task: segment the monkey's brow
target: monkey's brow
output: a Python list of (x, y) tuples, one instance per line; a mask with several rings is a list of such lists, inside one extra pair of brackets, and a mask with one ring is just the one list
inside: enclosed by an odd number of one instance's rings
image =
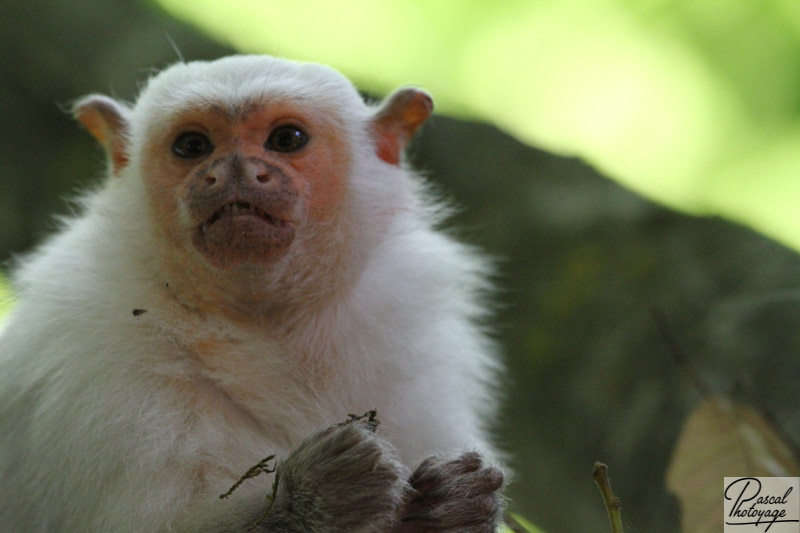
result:
[(246, 117), (257, 109), (258, 104), (254, 102), (246, 102), (242, 103), (229, 105), (222, 105), (214, 103), (210, 104), (208, 109), (212, 112), (232, 121), (240, 121), (245, 119)]

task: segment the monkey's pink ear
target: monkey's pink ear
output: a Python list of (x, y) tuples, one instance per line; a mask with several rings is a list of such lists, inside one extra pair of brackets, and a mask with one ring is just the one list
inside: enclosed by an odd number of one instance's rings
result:
[(399, 90), (388, 97), (373, 118), (373, 130), (375, 137), (375, 147), (378, 157), (389, 164), (399, 165), (404, 148), (417, 130), (427, 119), (433, 111), (433, 99), (426, 93), (418, 89), (409, 88)]
[(113, 99), (102, 95), (89, 95), (76, 102), (72, 109), (73, 115), (101, 144), (108, 155), (112, 170), (115, 174), (128, 164), (128, 143), (129, 123), (128, 116), (130, 111), (127, 107)]

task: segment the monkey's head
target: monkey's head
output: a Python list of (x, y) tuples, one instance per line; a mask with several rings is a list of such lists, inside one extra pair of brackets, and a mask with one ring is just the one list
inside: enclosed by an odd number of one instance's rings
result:
[(390, 210), (392, 206), (364, 206), (364, 195), (397, 196), (396, 184), (375, 182), (396, 180), (405, 144), (433, 110), (430, 96), (416, 89), (399, 90), (378, 109), (368, 107), (348, 80), (330, 68), (312, 64), (301, 64), (265, 56), (235, 56), (215, 61), (176, 64), (150, 80), (132, 108), (100, 94), (88, 96), (74, 106), (75, 117), (102, 143), (109, 156), (111, 180), (140, 180), (156, 233), (168, 242), (170, 258), (195, 271), (199, 262), (219, 276), (241, 272), (269, 272), (335, 268), (340, 256), (352, 253), (351, 242), (357, 226), (376, 222), (362, 219), (371, 211)]

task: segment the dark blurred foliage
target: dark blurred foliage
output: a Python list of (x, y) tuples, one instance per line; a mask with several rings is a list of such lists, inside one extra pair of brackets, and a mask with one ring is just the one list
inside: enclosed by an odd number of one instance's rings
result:
[[(798, 384), (800, 379), (800, 260), (795, 253), (744, 228), (716, 219), (692, 218), (663, 209), (632, 194), (580, 162), (527, 147), (491, 127), (435, 117), (414, 144), (412, 159), (460, 209), (453, 222), (454, 232), (497, 258), (497, 331), (510, 370), (502, 388), (507, 396), (496, 433), (515, 473), (511, 507), (549, 532), (602, 531), (609, 528), (602, 503), (590, 476), (595, 459), (609, 464), (615, 492), (622, 498), (626, 526), (635, 531), (677, 531), (679, 512), (676, 500), (665, 491), (664, 474), (683, 419), (701, 396), (697, 381), (764, 410), (797, 445), (800, 428)], [(0, 261), (29, 249), (53, 227), (51, 215), (70, 211), (64, 199), (99, 179), (104, 162), (101, 152), (64, 111), (73, 99), (90, 92), (102, 92), (130, 100), (153, 68), (160, 68), (178, 59), (169, 41), (173, 40), (188, 59), (214, 58), (231, 52), (145, 4), (97, 0), (75, 3), (6, 1), (0, 21), (0, 109), (2, 169), (0, 180)]]
[(60, 2), (12, 0), (4, 2), (0, 11), (0, 122), (3, 126), (0, 142), (2, 169), (0, 176), (0, 258), (6, 258), (10, 252), (24, 250), (53, 226), (49, 214), (65, 211), (64, 199), (95, 179), (102, 170), (103, 155), (88, 134), (83, 133), (67, 114), (72, 101), (90, 92), (99, 92), (126, 99), (134, 98), (138, 86), (152, 72), (178, 60), (177, 53), (170, 44), (171, 40), (193, 57), (218, 57), (232, 52), (140, 2), (91, 0), (76, 2)]
[(489, 127), (437, 118), (418, 142), (416, 161), (457, 197), (463, 208), (455, 223), (463, 236), (499, 257), (499, 337), (506, 350), (510, 368), (505, 412), (499, 427), (500, 440), (511, 455), (516, 476), (511, 503), (549, 532), (598, 530), (605, 513), (590, 476), (593, 460), (608, 462), (615, 491), (622, 498), (626, 525), (645, 531), (676, 531), (679, 509), (664, 487), (664, 474), (682, 421), (698, 399), (703, 385), (763, 408), (795, 441), (800, 433), (798, 410), (800, 323), (800, 262), (796, 254), (751, 231), (717, 219), (692, 218), (668, 211), (635, 196), (581, 163), (528, 148)]

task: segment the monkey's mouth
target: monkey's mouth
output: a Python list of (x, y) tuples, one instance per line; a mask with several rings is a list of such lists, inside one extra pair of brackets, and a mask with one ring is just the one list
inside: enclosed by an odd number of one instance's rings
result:
[(278, 227), (283, 227), (288, 225), (287, 221), (273, 216), (256, 206), (246, 201), (236, 201), (224, 205), (211, 216), (203, 225), (203, 230), (205, 231), (223, 217), (250, 216), (259, 218), (271, 225)]
[(199, 226), (194, 239), (195, 245), (215, 263), (228, 264), (243, 262), (262, 262), (271, 258), (274, 253), (289, 246), (293, 240), (295, 232), (293, 224), (288, 220), (281, 218), (263, 206), (241, 200), (236, 200), (224, 204)]

